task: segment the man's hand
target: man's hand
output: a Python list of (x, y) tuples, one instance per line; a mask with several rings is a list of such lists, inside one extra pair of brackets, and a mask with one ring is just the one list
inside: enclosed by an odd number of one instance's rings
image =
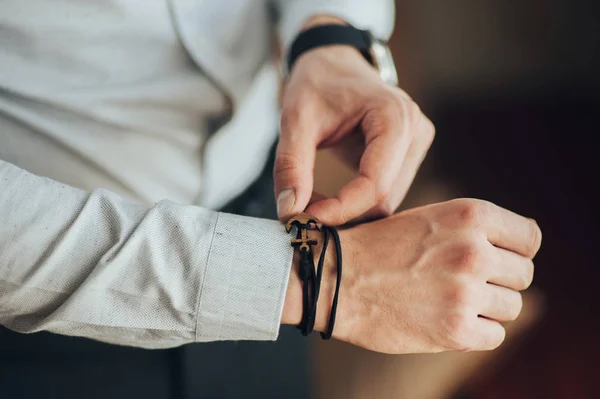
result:
[[(402, 201), (434, 138), (434, 126), (406, 93), (383, 82), (376, 71), (355, 48), (347, 46), (330, 46), (312, 50), (300, 56), (294, 66), (284, 91), (282, 108), (281, 133), (275, 164), (274, 175), (279, 217), (284, 219), (306, 210), (328, 225), (340, 225), (359, 218), (363, 220), (391, 215)], [(313, 202), (307, 210), (313, 191), (313, 172), (317, 148), (333, 147), (340, 157), (358, 170), (358, 176), (341, 189), (336, 197)]]
[[(344, 264), (334, 337), (371, 350), (388, 353), (406, 353), (479, 350), (494, 349), (503, 342), (506, 332), (500, 323), (516, 319), (522, 308), (521, 290), (525, 290), (532, 281), (534, 269), (532, 259), (540, 247), (542, 233), (535, 222), (487, 202), (469, 199), (460, 199), (405, 211), (385, 219), (340, 231)], [(323, 279), (315, 328), (321, 331), (326, 330), (335, 282), (335, 257), (332, 248), (328, 253), (327, 267)], [(297, 275), (293, 273), (289, 285), (282, 323), (297, 324), (301, 314), (301, 287)]]

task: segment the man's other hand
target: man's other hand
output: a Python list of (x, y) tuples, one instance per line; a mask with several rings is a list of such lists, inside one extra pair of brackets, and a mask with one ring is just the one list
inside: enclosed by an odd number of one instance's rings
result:
[[(312, 50), (300, 56), (295, 64), (284, 90), (282, 107), (281, 134), (276, 157), (274, 175), (279, 218), (283, 220), (306, 210), (328, 225), (340, 225), (353, 221), (373, 219), (391, 215), (401, 203), (434, 138), (434, 126), (417, 105), (405, 92), (382, 81), (375, 68), (366, 61), (359, 51), (349, 46), (330, 46)], [(313, 177), (316, 149), (329, 147), (358, 172), (357, 177), (341, 188), (335, 197), (317, 201), (309, 205), (313, 191)]]

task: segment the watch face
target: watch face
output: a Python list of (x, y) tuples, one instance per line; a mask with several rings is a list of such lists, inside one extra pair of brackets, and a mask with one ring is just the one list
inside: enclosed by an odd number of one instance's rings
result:
[(392, 54), (388, 46), (384, 43), (374, 38), (371, 48), (371, 55), (379, 71), (382, 80), (394, 86), (398, 85), (398, 77)]

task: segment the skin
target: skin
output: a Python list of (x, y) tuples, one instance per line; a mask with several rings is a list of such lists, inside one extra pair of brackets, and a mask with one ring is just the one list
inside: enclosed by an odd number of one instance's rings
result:
[[(297, 61), (284, 88), (280, 139), (275, 162), (274, 177), (279, 216), (283, 220), (304, 211), (315, 216), (327, 225), (354, 225), (340, 231), (344, 266), (334, 337), (371, 350), (394, 354), (495, 349), (504, 341), (505, 331), (501, 323), (513, 320), (519, 315), (522, 305), (521, 292), (531, 284), (534, 268), (532, 260), (541, 244), (541, 232), (535, 221), (515, 214), (488, 202), (471, 199), (461, 199), (413, 209), (391, 216), (402, 201), (434, 137), (434, 126), (406, 93), (381, 81), (376, 71), (356, 49), (346, 46), (330, 46), (305, 52)], [(325, 147), (333, 148), (338, 156), (356, 168), (358, 176), (342, 188), (334, 198), (317, 197), (313, 192), (313, 174), (316, 150)], [(335, 256), (332, 248), (327, 254), (315, 327), (319, 331), (326, 331), (335, 282)], [(297, 269), (293, 266), (282, 316), (282, 324), (299, 324), (302, 312), (302, 294)], [(324, 23), (344, 23), (332, 17), (320, 16), (308, 22), (305, 28)], [(355, 224), (382, 217), (386, 218), (373, 222)]]
[[(376, 71), (355, 48), (348, 46), (327, 46), (306, 52), (298, 58), (285, 85), (282, 100), (281, 133), (274, 168), (275, 191), (280, 219), (284, 220), (305, 210), (329, 225), (342, 225), (346, 223), (367, 220), (391, 215), (398, 208), (434, 138), (434, 126), (417, 105), (404, 91), (383, 82)], [(358, 176), (342, 188), (334, 198), (320, 199), (309, 204), (313, 195), (313, 176), (316, 151), (321, 148), (332, 148), (336, 154), (358, 172)], [(336, 18), (322, 16), (313, 18), (304, 28), (326, 23), (344, 23)]]
[[(459, 199), (404, 211), (385, 219), (359, 225), (340, 231), (344, 263), (343, 275), (334, 334), (335, 338), (375, 351), (387, 353), (427, 353), (451, 350), (463, 351), (495, 349), (506, 338), (502, 322), (515, 320), (521, 311), (522, 301), (520, 292), (532, 283), (534, 269), (533, 258), (541, 245), (541, 232), (535, 221), (518, 215), (488, 202), (474, 199)], [(335, 281), (335, 256), (332, 248), (327, 254), (315, 329), (323, 332), (327, 326)], [(282, 319), (282, 324), (299, 324), (302, 312), (301, 284), (296, 268), (292, 268)], [(312, 232), (313, 236), (320, 237), (320, 233)], [(321, 252), (318, 246), (316, 256)]]

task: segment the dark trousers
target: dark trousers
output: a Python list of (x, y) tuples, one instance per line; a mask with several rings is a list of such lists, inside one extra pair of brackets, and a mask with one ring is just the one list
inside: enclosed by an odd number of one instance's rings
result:
[[(110, 345), (85, 339), (42, 333), (25, 335), (14, 333), (0, 326), (0, 399), (31, 398), (60, 399), (127, 399), (250, 398), (305, 398), (310, 397), (307, 355), (307, 341), (292, 327), (282, 328), (278, 342), (221, 342), (192, 344), (169, 350), (148, 350)], [(265, 218), (276, 217), (271, 173), (273, 156), (271, 156), (260, 178), (241, 195), (222, 209), (226, 212)]]

